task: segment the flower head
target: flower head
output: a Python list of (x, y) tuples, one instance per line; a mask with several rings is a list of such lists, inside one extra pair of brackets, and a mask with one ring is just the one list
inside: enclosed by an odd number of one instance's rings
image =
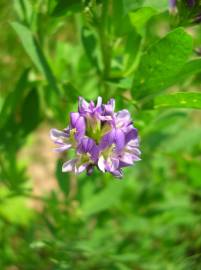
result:
[(127, 110), (123, 110), (115, 112), (115, 99), (110, 99), (107, 104), (102, 104), (102, 98), (99, 96), (96, 104), (92, 101), (88, 102), (81, 97), (79, 99), (78, 112), (74, 112), (70, 113), (70, 125), (62, 131), (55, 129), (51, 129), (50, 133), (50, 137), (58, 147), (55, 150), (60, 152), (73, 149), (75, 154), (74, 158), (69, 160), (63, 164), (62, 169), (63, 172), (73, 171), (76, 175), (86, 170), (88, 174), (92, 173), (94, 168), (96, 167), (103, 172), (108, 172), (119, 178), (122, 178), (122, 168), (133, 165), (136, 161), (140, 160), (140, 155), (138, 134), (137, 130), (133, 125), (130, 114)]

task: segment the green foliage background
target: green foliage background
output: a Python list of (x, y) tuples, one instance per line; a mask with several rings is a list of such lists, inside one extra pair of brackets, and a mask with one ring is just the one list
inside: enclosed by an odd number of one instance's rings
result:
[[(190, 8), (185, 1), (177, 1), (177, 10), (169, 11), (167, 0), (43, 0), (16, 0), (12, 1), (0, 0), (0, 21), (1, 29), (0, 50), (1, 66), (0, 81), (1, 92), (0, 99), (0, 270), (61, 270), (65, 269), (76, 270), (159, 270), (164, 269), (173, 270), (201, 269), (201, 92), (201, 62), (199, 45), (201, 48), (201, 25), (194, 20), (201, 12), (201, 3), (197, 0), (194, 7)], [(135, 125), (139, 130), (142, 154), (142, 160), (133, 167), (126, 169), (123, 180), (118, 180), (107, 174), (103, 174), (97, 171), (90, 177), (83, 174), (77, 177), (61, 173), (62, 162), (67, 159), (67, 155), (59, 156), (53, 170), (47, 170), (46, 164), (56, 159), (50, 143), (48, 150), (43, 144), (36, 144), (42, 130), (46, 132), (44, 141), (50, 141), (48, 131), (52, 127), (63, 128), (67, 126), (69, 112), (77, 110), (77, 99), (80, 95), (87, 99), (95, 99), (102, 95), (105, 102), (112, 97), (116, 98), (117, 110), (126, 108), (131, 112)], [(42, 189), (40, 185), (50, 187), (53, 182), (53, 187), (39, 194), (35, 192), (35, 188)], [(37, 172), (42, 169), (44, 177), (37, 179)], [(45, 163), (40, 162), (45, 151), (47, 158)], [(33, 164), (40, 164), (40, 167), (33, 168)]]

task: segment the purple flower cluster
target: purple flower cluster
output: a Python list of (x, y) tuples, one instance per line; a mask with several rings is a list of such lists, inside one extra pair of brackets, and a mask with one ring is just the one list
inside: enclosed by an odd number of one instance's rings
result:
[(97, 105), (93, 101), (87, 102), (81, 96), (79, 98), (78, 112), (74, 112), (70, 113), (70, 125), (62, 131), (55, 129), (51, 129), (50, 134), (51, 138), (58, 147), (54, 150), (61, 152), (71, 149), (74, 149), (74, 158), (69, 160), (63, 164), (62, 171), (65, 172), (73, 171), (76, 175), (86, 170), (89, 175), (93, 172), (94, 167), (96, 167), (103, 172), (108, 172), (117, 177), (122, 178), (122, 168), (133, 165), (136, 161), (140, 160), (139, 155), (140, 157), (139, 143), (137, 130), (133, 125), (130, 114), (127, 110), (122, 110), (115, 113), (115, 100), (111, 98), (107, 104), (102, 104), (102, 98), (98, 96)]

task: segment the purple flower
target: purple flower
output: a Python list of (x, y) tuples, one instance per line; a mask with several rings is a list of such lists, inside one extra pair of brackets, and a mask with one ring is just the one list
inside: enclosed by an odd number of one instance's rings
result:
[(85, 120), (83, 116), (82, 117), (79, 113), (75, 112), (71, 112), (73, 113), (70, 113), (70, 130), (74, 130), (75, 136), (75, 137), (79, 142), (79, 139), (83, 137), (85, 133), (86, 128), (85, 124)]
[(67, 172), (72, 171), (76, 174), (78, 174), (86, 170), (88, 171), (92, 169), (93, 165), (97, 162), (99, 150), (98, 147), (93, 140), (89, 138), (83, 137), (80, 142), (76, 150), (76, 156), (75, 158), (68, 161), (63, 164), (62, 169), (63, 172)]
[(120, 129), (114, 129), (103, 137), (101, 141), (99, 146), (100, 150), (98, 165), (99, 169), (104, 172), (107, 171), (118, 177), (122, 177), (122, 168), (133, 165), (136, 161), (140, 160), (139, 156), (140, 156), (139, 144), (137, 130), (129, 124), (127, 132)]
[(85, 133), (85, 121), (84, 117), (80, 116), (80, 114), (78, 113), (71, 113), (70, 116), (70, 124), (67, 128), (62, 131), (56, 130), (58, 129), (51, 129), (50, 131), (50, 135), (51, 139), (59, 146), (55, 149), (55, 151), (60, 152), (67, 150), (72, 147), (79, 143), (79, 139), (83, 137)]
[(51, 129), (50, 132), (50, 137), (58, 147), (56, 148), (55, 149), (56, 152), (61, 152), (67, 150), (72, 147), (72, 142), (71, 142), (69, 134), (70, 134), (70, 130), (69, 129), (65, 129), (62, 131), (60, 131), (56, 129)]
[(51, 138), (57, 146), (56, 151), (62, 152), (71, 148), (74, 150), (74, 158), (67, 161), (63, 164), (62, 169), (63, 172), (68, 172), (73, 171), (76, 175), (86, 170), (88, 174), (91, 174), (96, 166), (101, 172), (108, 172), (117, 177), (122, 178), (122, 168), (133, 165), (136, 161), (140, 160), (140, 155), (138, 133), (136, 128), (134, 128), (130, 113), (126, 110), (115, 112), (115, 99), (110, 99), (107, 104), (102, 104), (102, 98), (99, 96), (96, 104), (92, 101), (88, 102), (81, 97), (79, 99), (78, 112), (74, 112), (70, 113), (70, 123), (68, 127), (62, 131), (53, 128), (50, 132)]

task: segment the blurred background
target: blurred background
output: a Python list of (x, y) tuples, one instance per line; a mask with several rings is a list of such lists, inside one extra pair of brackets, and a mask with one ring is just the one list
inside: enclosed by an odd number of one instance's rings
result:
[[(201, 6), (200, 1), (177, 1), (177, 5), (170, 5), (169, 1), (96, 0), (16, 0), (10, 1), (0, 0), (0, 24), (1, 28), (0, 49), (0, 230), (0, 269), (5, 270), (86, 270), (122, 270), (201, 269), (201, 111), (201, 99), (199, 91), (201, 90), (201, 30), (200, 22)], [(139, 131), (142, 159), (132, 167), (125, 169), (123, 179), (119, 180), (108, 174), (104, 174), (96, 170), (92, 176), (70, 174), (61, 172), (62, 163), (67, 159), (67, 154), (59, 155), (52, 151), (54, 146), (49, 137), (49, 131), (53, 126), (61, 130), (68, 125), (70, 111), (76, 111), (78, 95), (88, 100), (96, 100), (99, 95), (106, 101), (113, 96), (116, 100), (116, 110), (128, 109)]]

